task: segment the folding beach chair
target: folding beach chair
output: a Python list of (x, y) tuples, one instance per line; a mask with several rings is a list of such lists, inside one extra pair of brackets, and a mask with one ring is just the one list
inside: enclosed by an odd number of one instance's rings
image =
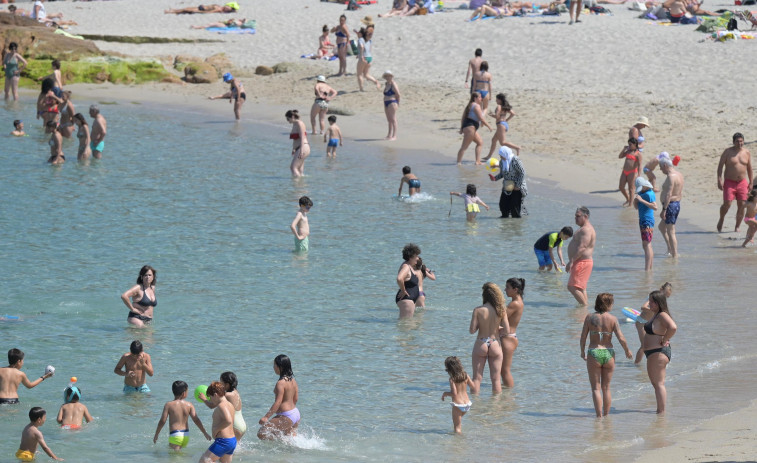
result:
[(740, 19), (744, 21), (751, 26), (750, 30), (754, 30), (757, 26), (757, 20), (752, 14), (749, 10), (736, 11), (736, 16)]

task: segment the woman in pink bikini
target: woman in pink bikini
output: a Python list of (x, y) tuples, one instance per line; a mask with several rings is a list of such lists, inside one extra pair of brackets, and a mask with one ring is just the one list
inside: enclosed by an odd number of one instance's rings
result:
[(634, 187), (636, 178), (638, 177), (641, 166), (642, 158), (639, 148), (639, 141), (635, 138), (629, 138), (628, 143), (620, 153), (618, 157), (625, 160), (619, 182), (619, 189), (626, 200), (623, 205), (625, 207), (630, 206), (634, 196)]

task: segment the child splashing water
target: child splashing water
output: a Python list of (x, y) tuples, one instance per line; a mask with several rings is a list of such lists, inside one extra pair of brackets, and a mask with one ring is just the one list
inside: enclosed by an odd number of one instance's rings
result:
[(445, 397), (451, 397), (452, 405), (452, 419), (455, 433), (462, 433), (461, 424), (462, 417), (470, 410), (472, 403), (469, 398), (466, 387), (473, 387), (473, 382), (465, 371), (459, 358), (455, 356), (446, 357), (445, 364), (445, 369), (449, 375), (450, 391), (443, 392), (441, 400), (444, 401)]

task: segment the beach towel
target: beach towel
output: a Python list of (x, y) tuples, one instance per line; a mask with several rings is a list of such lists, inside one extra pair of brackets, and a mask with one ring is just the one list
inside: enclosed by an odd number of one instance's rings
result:
[(75, 35), (65, 31), (61, 29), (56, 29), (54, 33), (62, 35), (71, 38), (75, 39), (84, 40), (84, 37), (79, 35)]
[(255, 34), (256, 29), (243, 28), (237, 27), (210, 27), (205, 29), (206, 30), (212, 32), (216, 32), (220, 34)]
[(495, 18), (495, 16), (484, 16), (482, 19), (479, 14), (473, 18), (467, 21), (470, 22), (475, 21), (481, 19), (479, 20), (484, 20), (488, 19)]
[[(301, 55), (301, 58), (306, 59), (318, 59), (315, 53), (309, 53), (311, 54), (307, 54)], [(338, 55), (333, 55), (329, 57), (323, 57), (319, 59), (327, 59), (331, 61), (338, 59)]]

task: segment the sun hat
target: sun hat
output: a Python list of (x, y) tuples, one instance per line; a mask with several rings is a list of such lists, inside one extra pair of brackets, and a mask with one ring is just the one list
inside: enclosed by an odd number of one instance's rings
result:
[(316, 78), (317, 82), (326, 82), (326, 80), (325, 76), (321, 75), (318, 75)]
[(374, 22), (372, 16), (368, 15), (361, 19), (361, 22), (367, 26), (374, 26)]
[(646, 179), (642, 177), (638, 177), (635, 182), (636, 189), (636, 193), (640, 193), (643, 189), (645, 187), (651, 189), (653, 188), (652, 184)]
[(228, 72), (223, 75), (223, 81), (227, 83), (233, 80), (233, 75), (230, 73)]
[(647, 128), (650, 127), (649, 122), (647, 117), (643, 116), (641, 117), (639, 117), (638, 121), (634, 124), (636, 125), (641, 124), (647, 127)]

